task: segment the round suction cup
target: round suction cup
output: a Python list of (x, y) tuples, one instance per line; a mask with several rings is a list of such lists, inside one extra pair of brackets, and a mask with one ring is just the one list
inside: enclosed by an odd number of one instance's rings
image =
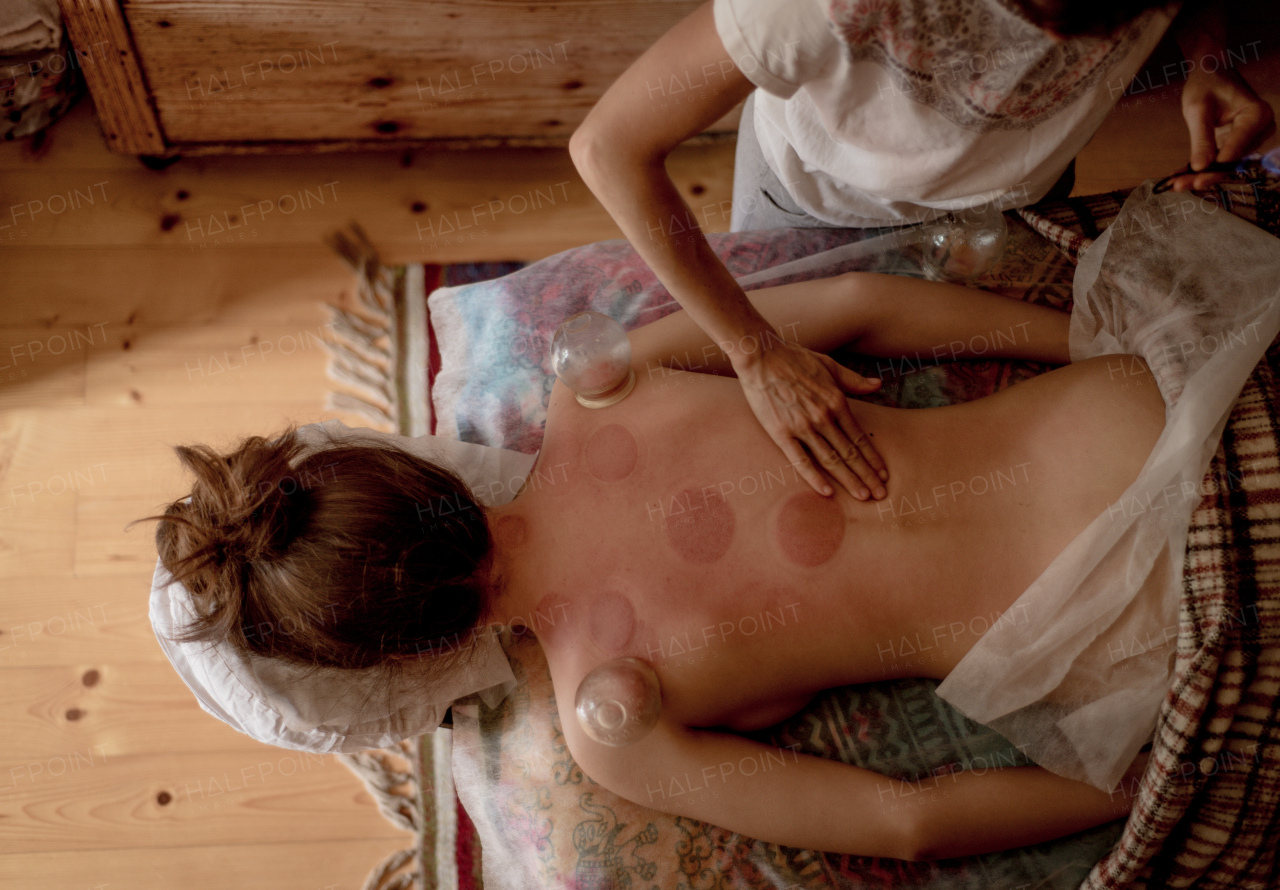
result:
[(1003, 213), (989, 203), (982, 206), (954, 212), (925, 227), (923, 247), (923, 262), (926, 273), (933, 279), (956, 282), (970, 282), (992, 270), (1003, 255), (1008, 239), (1008, 227)]
[(574, 391), (580, 404), (590, 408), (600, 408), (615, 404), (629, 394), (635, 383), (635, 374), (630, 365), (631, 349), (625, 330), (616, 321), (598, 312), (588, 311), (572, 316), (560, 325), (553, 336), (551, 346), (551, 362), (553, 371), (564, 384)]
[(656, 673), (648, 663), (640, 659), (628, 657), (614, 660), (598, 666), (584, 677), (577, 690), (575, 704), (578, 722), (592, 739), (609, 746), (623, 746), (635, 743), (647, 735), (656, 724), (661, 708), (661, 689)]

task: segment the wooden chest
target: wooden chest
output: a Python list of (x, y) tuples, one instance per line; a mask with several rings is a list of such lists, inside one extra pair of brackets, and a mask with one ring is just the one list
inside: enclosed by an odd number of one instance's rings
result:
[[(60, 0), (68, 30), (111, 148), (119, 152), (157, 156), (214, 152), (316, 151), (399, 146), (485, 147), (505, 145), (562, 145), (614, 79), (656, 39), (698, 5), (697, 0), (585, 0), (539, 4), (499, 0), (75, 0)], [(737, 109), (707, 130), (711, 136), (736, 130)]]

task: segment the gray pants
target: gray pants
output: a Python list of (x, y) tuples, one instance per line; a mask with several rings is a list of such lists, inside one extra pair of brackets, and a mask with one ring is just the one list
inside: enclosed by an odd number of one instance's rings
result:
[[(786, 227), (839, 227), (834, 224), (814, 218), (798, 206), (765, 160), (756, 136), (754, 124), (754, 102), (757, 91), (752, 91), (744, 103), (736, 145), (730, 232), (750, 231)], [(1059, 200), (1069, 196), (1074, 184), (1074, 158), (1062, 175), (1041, 201)], [(888, 226), (883, 228), (888, 231), (896, 227)]]
[(812, 217), (799, 207), (764, 159), (755, 131), (754, 120), (754, 102), (757, 91), (751, 91), (744, 104), (736, 144), (730, 232), (749, 231), (787, 227), (832, 227), (832, 224)]

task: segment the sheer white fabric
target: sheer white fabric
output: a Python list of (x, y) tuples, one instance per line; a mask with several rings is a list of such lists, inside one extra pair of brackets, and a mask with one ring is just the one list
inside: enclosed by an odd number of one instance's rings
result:
[(1132, 192), (1115, 222), (1083, 253), (1075, 275), (1070, 337), (1072, 360), (1116, 354), (1115, 377), (1133, 373), (1131, 354), (1143, 357), (1154, 373), (1166, 403), (1166, 427), (1135, 483), (1080, 534), (1010, 608), (1030, 620), (1000, 624), (987, 633), (940, 685), (938, 694), (976, 721), (991, 726), (1051, 771), (1110, 791), (1154, 730), (1158, 710), (1172, 680), (1188, 520), (1202, 499), (1202, 481), (1238, 394), (1280, 329), (1280, 240), (1212, 203), (1185, 193), (1153, 194), (1150, 181)]

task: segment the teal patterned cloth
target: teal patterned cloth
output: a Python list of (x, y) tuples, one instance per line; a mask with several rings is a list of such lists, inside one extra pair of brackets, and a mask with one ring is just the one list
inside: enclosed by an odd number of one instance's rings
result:
[[(457, 792), (481, 839), (485, 883), (503, 890), (622, 890), (739, 890), (807, 890), (811, 888), (929, 888), (933, 890), (1068, 890), (1079, 886), (1095, 863), (1113, 847), (1125, 824), (1120, 820), (1047, 843), (979, 856), (922, 862), (833, 854), (766, 843), (690, 818), (653, 811), (617, 796), (591, 780), (574, 761), (565, 744), (546, 660), (536, 642), (519, 642), (507, 648), (519, 685), (496, 710), (487, 708), (477, 695), (454, 704), (453, 767)], [(1000, 735), (967, 719), (934, 694), (936, 681), (911, 679), (859, 685), (828, 691), (782, 725), (747, 735), (766, 744), (849, 763), (909, 782), (914, 792), (880, 802), (885, 811), (924, 804), (947, 795), (952, 776), (959, 772), (1029, 764), (1027, 758)], [(878, 812), (830, 813), (832, 819), (876, 818)]]
[[(435, 433), (532, 454), (540, 447), (553, 376), (549, 359), (551, 334), (566, 317), (590, 309), (608, 315), (628, 330), (655, 321), (680, 308), (627, 241), (613, 239), (559, 253), (495, 279), (440, 287), (427, 297), (433, 339), (440, 352), (439, 368), (430, 376)], [(968, 362), (921, 365), (900, 361), (877, 360), (836, 353), (849, 366), (885, 378), (885, 387), (867, 400), (905, 407), (924, 407), (974, 399), (1048, 369), (1029, 362)], [(1000, 265), (976, 284), (988, 290), (1069, 311), (1074, 262), (1010, 212), (1010, 241)], [(884, 230), (782, 229), (707, 235), (708, 242), (736, 278), (884, 234)], [(861, 270), (922, 277), (919, 247), (910, 245), (881, 254), (847, 259), (803, 273), (759, 281), (747, 290)]]

